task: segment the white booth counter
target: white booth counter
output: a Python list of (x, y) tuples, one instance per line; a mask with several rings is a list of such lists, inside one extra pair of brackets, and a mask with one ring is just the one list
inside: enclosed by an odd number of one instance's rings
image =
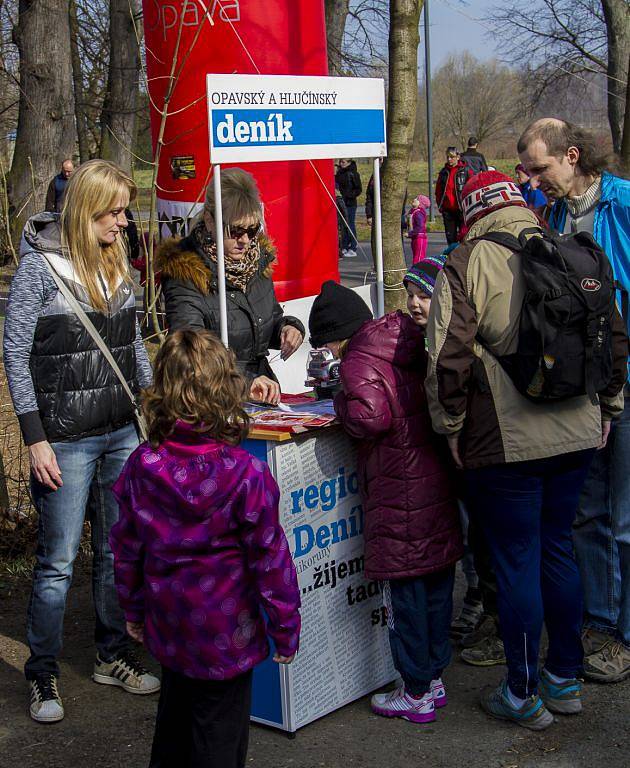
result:
[(299, 652), (291, 665), (279, 665), (270, 658), (255, 669), (251, 716), (253, 720), (291, 732), (388, 683), (396, 677), (389, 648), (386, 620), (379, 582), (365, 579), (363, 551), (363, 512), (358, 490), (355, 450), (340, 427), (333, 426), (313, 431), (284, 442), (249, 439), (243, 446), (256, 456), (267, 461), (280, 488), (280, 521), (285, 531), (298, 576), (302, 605), (302, 629)]

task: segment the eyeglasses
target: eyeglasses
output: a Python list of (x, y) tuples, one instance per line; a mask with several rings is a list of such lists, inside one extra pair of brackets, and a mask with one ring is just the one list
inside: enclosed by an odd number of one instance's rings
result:
[(259, 235), (262, 228), (261, 221), (256, 224), (246, 227), (229, 227), (228, 230), (230, 237), (237, 240), (242, 238), (246, 233), (250, 241)]

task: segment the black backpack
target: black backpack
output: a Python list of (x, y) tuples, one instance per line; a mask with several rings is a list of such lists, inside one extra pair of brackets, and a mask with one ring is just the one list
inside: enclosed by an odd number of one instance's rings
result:
[[(491, 232), (479, 238), (500, 244), (521, 255), (521, 263), (526, 289), (520, 321), (517, 353), (497, 358), (512, 380), (519, 392), (535, 403), (548, 402), (588, 394), (593, 404), (598, 404), (597, 393), (605, 389), (613, 376), (612, 325), (615, 308), (615, 282), (611, 266), (605, 253), (589, 233), (581, 232), (564, 235), (552, 235), (537, 228), (524, 229), (518, 239), (507, 233)], [(527, 240), (527, 234), (535, 234)]]

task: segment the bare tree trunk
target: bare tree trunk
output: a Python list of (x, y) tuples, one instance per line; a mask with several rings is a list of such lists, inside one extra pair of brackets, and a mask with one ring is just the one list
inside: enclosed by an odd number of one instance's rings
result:
[(350, 0), (325, 0), (325, 11), (328, 55), (329, 75), (340, 75), (342, 72), (341, 57), (344, 31), (348, 14)]
[(404, 306), (404, 292), (402, 285), (405, 263), (401, 237), (401, 213), (405, 198), (416, 117), (418, 85), (417, 64), (417, 54), (419, 42), (419, 19), (424, 0), (390, 0), (389, 61), (389, 78), (387, 128), (388, 155), (383, 166), (382, 181), (382, 206), (385, 302), (386, 312)]
[(624, 116), (627, 112), (625, 105), (628, 71), (628, 63), (630, 56), (630, 4), (625, 0), (602, 0), (602, 7), (606, 23), (608, 43), (608, 67), (607, 71), (608, 107), (608, 116), (612, 137), (614, 150), (619, 156), (621, 152), (622, 138), (624, 131)]
[(132, 153), (135, 143), (139, 94), (140, 54), (132, 17), (129, 0), (110, 0), (110, 53), (108, 87), (102, 113), (101, 156), (116, 163), (128, 172), (132, 169)]
[(8, 184), (14, 232), (19, 232), (27, 217), (42, 208), (48, 183), (58, 170), (63, 159), (72, 157), (75, 147), (74, 104), (70, 47), (68, 0), (19, 0), (19, 20), (13, 31), (14, 41), (18, 49), (20, 60), (20, 97), (16, 144)]
[(75, 102), (75, 116), (80, 162), (85, 162), (90, 159), (89, 144), (89, 137), (84, 107), (84, 97), (82, 77), (82, 69), (79, 50), (79, 28), (77, 14), (76, 0), (70, 0), (69, 5), (70, 40), (71, 57)]

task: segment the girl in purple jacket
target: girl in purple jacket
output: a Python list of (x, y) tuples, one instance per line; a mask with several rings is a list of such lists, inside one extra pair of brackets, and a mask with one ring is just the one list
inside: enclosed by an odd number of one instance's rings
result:
[(155, 384), (145, 392), (144, 407), (151, 439), (133, 452), (114, 488), (121, 515), (110, 536), (114, 555), (116, 583), (129, 635), (146, 646), (162, 666), (162, 684), (150, 768), (240, 768), (245, 765), (248, 741), (252, 669), (269, 655), (268, 633), (276, 644), (275, 662), (290, 664), (297, 650), (300, 625), (300, 601), (295, 570), (278, 516), (279, 489), (266, 464), (238, 446), (248, 429), (248, 418), (241, 406), (246, 384), (236, 369), (234, 355), (209, 331), (182, 330), (170, 335), (156, 358)]
[(412, 263), (416, 264), (425, 258), (427, 246), (427, 234), (426, 230), (427, 210), (430, 206), (430, 201), (428, 197), (420, 194), (411, 202), (411, 210), (409, 216), (409, 227), (407, 235), (411, 240), (412, 256)]
[(312, 346), (327, 346), (340, 360), (341, 389), (334, 398), (335, 410), (346, 431), (358, 440), (358, 469), (365, 520), (365, 571), (367, 578), (383, 580), (392, 657), (404, 684), (390, 693), (373, 695), (371, 705), (376, 714), (423, 723), (435, 720), (435, 708), (446, 705), (446, 693), (440, 676), (450, 661), (451, 649), (449, 639), (455, 564), (463, 553), (458, 512), (447, 466), (437, 449), (423, 386), (426, 370), (426, 357), (423, 328), (413, 318), (399, 311), (375, 320), (359, 295), (350, 289), (328, 280), (314, 302), (309, 319)]

